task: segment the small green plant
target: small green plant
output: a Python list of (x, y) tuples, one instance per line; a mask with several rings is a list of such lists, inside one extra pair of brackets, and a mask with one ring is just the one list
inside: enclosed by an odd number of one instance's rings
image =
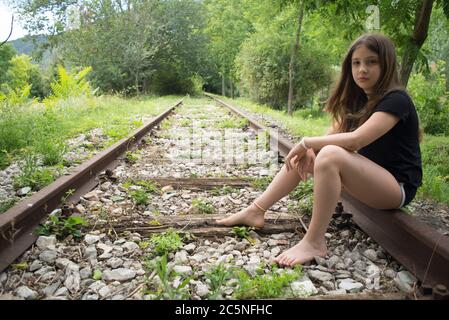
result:
[(22, 171), (18, 176), (14, 178), (14, 183), (13, 181), (14, 188), (18, 189), (24, 187), (29, 187), (34, 190), (38, 190), (54, 181), (53, 173), (50, 169), (46, 168), (38, 168), (38, 159), (36, 155), (32, 152), (24, 151), (24, 165)]
[(217, 299), (221, 291), (221, 289), (225, 282), (231, 278), (233, 273), (231, 269), (226, 268), (223, 263), (218, 264), (220, 265), (215, 266), (205, 273), (205, 277), (210, 280), (211, 291), (208, 296), (209, 299)]
[(61, 205), (63, 205), (67, 204), (67, 201), (69, 197), (73, 195), (76, 190), (77, 189), (70, 189), (67, 191), (66, 192), (62, 198), (61, 196)]
[(0, 150), (0, 170), (2, 170), (9, 166), (12, 161), (13, 158), (12, 155), (5, 150)]
[(293, 281), (297, 279), (302, 275), (301, 266), (296, 266), (292, 272), (288, 271), (280, 273), (276, 272), (276, 268), (273, 268), (269, 273), (261, 275), (260, 274), (252, 276), (242, 270), (237, 273), (238, 285), (234, 293), (234, 299), (253, 299), (278, 298), (285, 294), (288, 294), (287, 289), (288, 285)]
[(218, 188), (216, 187), (211, 190), (210, 193), (215, 196), (232, 194), (233, 193), (237, 193), (238, 191), (238, 189), (226, 185), (221, 188)]
[(217, 124), (217, 127), (220, 128), (224, 129), (225, 128), (235, 128), (242, 129), (248, 126), (249, 123), (247, 119), (239, 118), (238, 119), (233, 117), (234, 118), (228, 118), (224, 119)]
[(87, 225), (87, 222), (81, 217), (77, 216), (63, 217), (59, 214), (55, 214), (50, 216), (48, 220), (43, 224), (39, 225), (36, 231), (38, 235), (43, 235), (48, 236), (54, 233), (58, 239), (63, 239), (70, 235), (74, 237), (78, 238), (82, 236), (81, 231), (82, 227)]
[(95, 269), (95, 270), (92, 277), (95, 280), (101, 280), (103, 275), (101, 270), (99, 269)]
[(125, 161), (131, 164), (133, 164), (137, 162), (139, 158), (137, 154), (130, 151), (127, 151), (125, 155)]
[(66, 146), (60, 142), (55, 142), (46, 138), (41, 138), (36, 144), (36, 152), (40, 153), (42, 156), (43, 165), (50, 166), (58, 164), (63, 162), (63, 156), (66, 150)]
[(183, 127), (188, 127), (192, 125), (192, 120), (190, 119), (182, 119), (180, 122), (180, 126)]
[(250, 180), (253, 188), (261, 190), (265, 190), (271, 182), (273, 179), (273, 177), (271, 176), (265, 176), (267, 177), (255, 178)]
[(309, 180), (301, 181), (295, 189), (291, 192), (289, 196), (293, 199), (298, 200), (298, 201), (313, 194), (313, 180), (311, 179), (307, 179)]
[(254, 227), (236, 226), (234, 226), (230, 232), (239, 238), (240, 238), (248, 240), (251, 244), (255, 244), (255, 240), (251, 237), (250, 236), (250, 231), (254, 231)]
[(197, 209), (199, 213), (204, 214), (210, 214), (214, 213), (214, 206), (204, 200), (200, 199), (193, 199), (192, 202), (192, 206)]
[(146, 294), (155, 294), (158, 299), (167, 299), (171, 300), (176, 299), (186, 299), (191, 295), (187, 287), (188, 283), (193, 279), (193, 276), (188, 277), (183, 279), (181, 277), (182, 282), (175, 288), (172, 283), (174, 278), (177, 276), (176, 272), (169, 270), (167, 263), (167, 256), (165, 253), (163, 256), (159, 257), (155, 260), (151, 258), (147, 259), (146, 264), (147, 267), (150, 271), (155, 270), (157, 275), (159, 279), (159, 284), (156, 288), (155, 287), (156, 291), (146, 290)]
[(145, 190), (139, 189), (137, 190), (136, 190), (129, 192), (129, 195), (137, 205), (147, 205), (149, 202), (149, 195)]
[(177, 250), (182, 247), (183, 243), (182, 239), (179, 233), (171, 228), (165, 232), (161, 234), (156, 234), (151, 237), (150, 242), (154, 247), (155, 253), (160, 256)]
[(0, 201), (0, 214), (7, 211), (8, 210), (12, 207), (14, 206), (17, 201), (17, 198), (11, 198), (3, 201)]

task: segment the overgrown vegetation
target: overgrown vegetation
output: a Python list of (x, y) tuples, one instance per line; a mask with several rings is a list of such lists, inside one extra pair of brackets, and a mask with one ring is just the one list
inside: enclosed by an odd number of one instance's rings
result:
[(165, 254), (160, 257), (155, 258), (157, 259), (150, 258), (146, 260), (146, 266), (149, 271), (155, 271), (158, 278), (158, 280), (155, 284), (148, 281), (147, 284), (150, 288), (145, 290), (145, 293), (154, 296), (154, 299), (167, 299), (171, 300), (176, 299), (186, 299), (190, 297), (190, 292), (187, 286), (194, 276), (184, 277), (180, 277), (180, 282), (176, 287), (173, 283), (174, 279), (179, 275), (171, 269), (168, 268), (167, 259), (167, 255)]
[(72, 216), (66, 217), (62, 216), (60, 212), (57, 213), (49, 216), (48, 220), (43, 224), (39, 225), (36, 231), (37, 234), (47, 236), (54, 234), (57, 238), (61, 240), (65, 238), (70, 235), (79, 239), (82, 235), (82, 227), (87, 225), (87, 223), (82, 217), (76, 216)]
[(173, 252), (182, 247), (183, 243), (181, 235), (174, 229), (171, 228), (166, 231), (160, 234), (156, 234), (151, 237), (150, 242), (153, 247), (156, 254), (160, 256)]
[(237, 273), (238, 281), (238, 285), (234, 293), (234, 299), (256, 299), (277, 298), (285, 295), (289, 295), (288, 291), (290, 283), (297, 279), (302, 275), (301, 266), (297, 266), (291, 271), (277, 272), (276, 266), (273, 266), (272, 271), (266, 274), (257, 274), (256, 276), (252, 276), (244, 271), (240, 271)]
[(255, 244), (255, 240), (250, 236), (250, 231), (252, 231), (255, 229), (252, 227), (239, 226), (235, 226), (231, 229), (231, 233), (235, 235), (237, 237), (243, 239), (245, 239), (252, 244)]
[(200, 198), (196, 199), (193, 199), (192, 202), (192, 207), (200, 214), (213, 214), (215, 210), (214, 206), (205, 200), (203, 199), (198, 199)]

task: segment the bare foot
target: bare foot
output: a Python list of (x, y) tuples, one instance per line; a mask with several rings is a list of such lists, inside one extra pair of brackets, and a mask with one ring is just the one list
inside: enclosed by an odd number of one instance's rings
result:
[(303, 238), (299, 243), (287, 250), (282, 253), (273, 260), (281, 266), (287, 266), (291, 267), (297, 264), (303, 264), (310, 261), (314, 259), (315, 256), (325, 257), (327, 252), (327, 248), (324, 241), (319, 244), (311, 243)]
[(224, 219), (216, 220), (217, 223), (227, 226), (243, 225), (250, 226), (257, 228), (263, 228), (264, 224), (264, 212), (258, 208), (252, 203), (250, 206)]

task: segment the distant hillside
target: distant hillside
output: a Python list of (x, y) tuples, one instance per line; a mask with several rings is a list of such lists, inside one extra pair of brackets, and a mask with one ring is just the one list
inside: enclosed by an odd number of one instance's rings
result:
[(15, 49), (17, 50), (18, 54), (25, 54), (30, 55), (35, 45), (33, 42), (34, 39), (38, 45), (39, 44), (46, 42), (46, 36), (42, 35), (37, 35), (39, 36), (27, 36), (11, 41), (7, 42), (14, 46)]
[[(43, 35), (38, 35), (36, 36), (27, 36), (14, 40), (8, 42), (15, 48), (19, 55), (22, 54), (32, 55), (32, 52), (35, 47), (41, 44), (44, 44), (47, 40), (47, 36)], [(42, 60), (38, 63), (43, 67), (47, 67), (52, 57), (52, 55), (49, 49), (46, 49), (42, 56)]]

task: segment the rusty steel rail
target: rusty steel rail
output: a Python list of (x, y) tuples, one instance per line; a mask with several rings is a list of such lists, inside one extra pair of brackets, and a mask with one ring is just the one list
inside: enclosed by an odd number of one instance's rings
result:
[(68, 200), (72, 202), (78, 201), (80, 197), (96, 186), (95, 176), (105, 170), (114, 168), (118, 165), (120, 157), (135, 144), (141, 140), (150, 130), (156, 126), (170, 114), (174, 109), (182, 104), (183, 100), (181, 100), (151, 121), (135, 131), (129, 136), (121, 140), (74, 169), (73, 173), (68, 176), (63, 176), (30, 197), (23, 200), (7, 211), (0, 215), (0, 272), (6, 268), (28, 248), (36, 241), (37, 237), (35, 230), (38, 225), (55, 209), (61, 204), (61, 200), (69, 190), (75, 190)]
[[(346, 211), (351, 213), (356, 224), (392, 256), (420, 280), (423, 287), (434, 288), (441, 284), (449, 289), (449, 238), (400, 209), (388, 210), (380, 210), (369, 207), (344, 192), (341, 199)], [(211, 94), (205, 93), (206, 96), (212, 99), (248, 120), (251, 127), (265, 130), (270, 133), (270, 140), (278, 142), (278, 149), (283, 156), (287, 155), (294, 144), (286, 139), (277, 137), (277, 134), (273, 134), (270, 129), (258, 123), (235, 107)]]

